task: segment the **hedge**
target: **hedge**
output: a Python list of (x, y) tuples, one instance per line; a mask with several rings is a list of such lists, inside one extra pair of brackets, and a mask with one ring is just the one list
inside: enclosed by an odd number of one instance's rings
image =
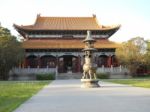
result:
[(46, 74), (42, 73), (40, 74), (36, 74), (36, 79), (39, 80), (55, 80), (55, 74), (53, 73), (54, 74), (50, 73)]
[(97, 78), (100, 79), (109, 79), (110, 78), (110, 74), (108, 73), (97, 73)]

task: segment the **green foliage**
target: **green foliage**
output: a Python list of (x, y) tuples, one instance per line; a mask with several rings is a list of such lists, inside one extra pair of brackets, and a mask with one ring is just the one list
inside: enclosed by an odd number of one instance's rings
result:
[(131, 74), (134, 75), (136, 75), (136, 71), (137, 69), (140, 65), (144, 65), (146, 63), (145, 58), (145, 56), (144, 56), (146, 52), (146, 43), (143, 38), (137, 37), (135, 38), (134, 38), (130, 40), (127, 42), (122, 43), (122, 46), (120, 48), (116, 49), (116, 55), (118, 59), (120, 64), (125, 66), (129, 69)]
[(22, 47), (21, 48), (21, 43), (16, 40), (16, 37), (13, 36), (8, 29), (1, 26), (0, 27), (0, 80), (7, 80), (8, 78), (8, 74), (10, 70), (14, 67), (19, 65), (19, 62), (20, 64), (22, 60), (24, 55), (24, 51)]
[(49, 81), (24, 81), (18, 82), (20, 81), (0, 81), (0, 112), (11, 112), (15, 109), (21, 104), (32, 96), (36, 93), (45, 85), (49, 83)]
[(145, 59), (148, 71), (150, 72), (150, 40), (148, 41), (147, 42), (147, 51), (145, 55)]
[(150, 78), (150, 73), (145, 73), (143, 74), (137, 74), (139, 75), (132, 77), (135, 78)]
[(98, 73), (96, 74), (98, 79), (109, 79), (110, 78), (110, 74), (108, 73)]
[(55, 78), (55, 74), (36, 74), (36, 79), (39, 80), (54, 80)]

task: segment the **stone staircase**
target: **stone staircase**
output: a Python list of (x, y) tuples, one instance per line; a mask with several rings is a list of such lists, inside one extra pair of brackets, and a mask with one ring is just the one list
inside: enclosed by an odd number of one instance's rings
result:
[(81, 79), (82, 75), (82, 73), (58, 73), (58, 76), (57, 74), (56, 79)]

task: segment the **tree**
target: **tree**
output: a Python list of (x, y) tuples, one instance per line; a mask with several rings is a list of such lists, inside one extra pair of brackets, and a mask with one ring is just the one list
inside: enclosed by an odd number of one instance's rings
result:
[(10, 31), (8, 29), (1, 26), (0, 27), (0, 80), (7, 80), (9, 76), (9, 74), (8, 76), (9, 72), (13, 67), (18, 66), (18, 65), (22, 60), (24, 55), (24, 51), (22, 47), (21, 48), (21, 43), (17, 41), (15, 36), (11, 35)]
[(146, 41), (147, 45), (147, 52), (145, 54), (145, 59), (147, 67), (147, 68), (150, 72), (150, 40), (148, 40)]
[(138, 66), (145, 65), (146, 62), (145, 57), (145, 56), (147, 45), (144, 39), (140, 37), (135, 37), (137, 38), (134, 38), (126, 42), (123, 42), (120, 48), (116, 49), (116, 55), (120, 64), (126, 66), (129, 70), (132, 76), (135, 76), (136, 74), (136, 70), (140, 67)]

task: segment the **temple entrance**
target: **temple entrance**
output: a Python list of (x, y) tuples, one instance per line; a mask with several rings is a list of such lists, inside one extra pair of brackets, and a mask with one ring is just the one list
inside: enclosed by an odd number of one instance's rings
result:
[(80, 64), (78, 57), (71, 55), (64, 55), (60, 57), (59, 56), (58, 70), (59, 73), (69, 73), (67, 72), (72, 73), (80, 72), (77, 70), (79, 70), (78, 67)]
[(41, 62), (39, 63), (41, 64), (40, 67), (43, 68), (55, 68), (56, 64), (56, 58), (54, 56), (48, 55), (44, 55), (46, 56), (42, 56), (40, 59)]
[(72, 70), (72, 56), (64, 56), (64, 71), (67, 72), (71, 72)]
[(100, 67), (105, 66), (103, 67), (108, 67), (108, 56), (104, 55), (100, 55), (98, 59), (98, 67)]
[(38, 60), (36, 56), (32, 55), (30, 57), (29, 55), (26, 59), (26, 67), (35, 68), (37, 68), (38, 64)]

